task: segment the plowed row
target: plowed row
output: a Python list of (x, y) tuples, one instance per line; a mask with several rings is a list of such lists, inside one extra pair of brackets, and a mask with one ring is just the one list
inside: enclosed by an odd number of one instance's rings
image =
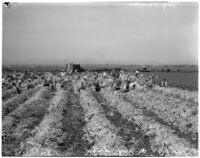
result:
[[(99, 93), (89, 89), (80, 91), (80, 93), (75, 90), (76, 82), (68, 81), (66, 89), (62, 89), (59, 84), (56, 91), (52, 91), (51, 89), (42, 87), (39, 85), (35, 88), (24, 93), (14, 96), (3, 102), (3, 117), (2, 128), (5, 139), (2, 145), (2, 155), (5, 156), (198, 156), (198, 139), (197, 114), (195, 111), (197, 107), (196, 94), (189, 96), (181, 96), (181, 92), (173, 93), (158, 88), (151, 90), (136, 90), (128, 93), (116, 92), (107, 88), (102, 89)], [(185, 113), (180, 112), (187, 109)], [(176, 111), (176, 108), (182, 109)], [(174, 113), (169, 110), (174, 110)]]

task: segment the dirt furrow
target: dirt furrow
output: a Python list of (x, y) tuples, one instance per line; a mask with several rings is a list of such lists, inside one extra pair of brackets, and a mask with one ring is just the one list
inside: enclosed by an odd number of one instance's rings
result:
[(123, 118), (123, 116), (119, 113), (115, 107), (107, 105), (108, 104), (101, 94), (97, 92), (94, 92), (93, 94), (98, 102), (100, 103), (103, 108), (104, 113), (106, 117), (117, 129), (117, 135), (118, 135), (123, 139), (123, 143), (126, 147), (126, 148), (130, 150), (134, 149), (134, 153), (130, 156), (158, 156), (160, 155), (156, 152), (152, 152), (151, 150), (150, 143), (148, 139), (149, 138), (145, 136), (138, 125), (130, 122)]
[[(5, 102), (9, 99), (10, 99), (18, 95), (18, 93), (16, 93), (16, 89), (14, 88), (7, 90), (4, 91), (3, 89), (2, 94), (2, 101)], [(31, 90), (27, 90), (27, 89), (26, 85), (23, 85), (21, 89), (22, 89), (23, 93), (26, 93)], [(34, 87), (38, 86), (39, 85), (41, 81), (39, 80), (37, 80), (33, 82)]]
[(52, 101), (49, 108), (49, 112), (39, 126), (35, 128), (33, 137), (27, 139), (24, 146), (27, 146), (26, 153), (25, 151), (24, 156), (85, 156), (86, 152), (89, 147), (88, 141), (83, 139), (84, 132), (83, 130), (85, 123), (83, 119), (84, 115), (83, 109), (80, 105), (80, 99), (78, 94), (75, 94), (73, 85), (71, 81), (68, 81), (63, 90), (59, 87), (55, 97)]
[(59, 154), (57, 150), (56, 152), (57, 146), (57, 145), (53, 139), (60, 139), (64, 134), (60, 129), (62, 125), (61, 124), (63, 107), (64, 105), (64, 100), (65, 94), (64, 96), (64, 91), (59, 88), (56, 93), (50, 104), (49, 108), (48, 109), (48, 113), (44, 118), (40, 124), (33, 130), (34, 136), (27, 139), (26, 140), (23, 145), (25, 150), (23, 156), (58, 156)]
[(87, 150), (90, 146), (89, 142), (88, 141), (83, 139), (83, 135), (85, 134), (83, 129), (86, 123), (83, 118), (84, 118), (84, 113), (83, 108), (80, 104), (80, 95), (76, 93), (75, 92), (74, 88), (73, 83), (72, 81), (68, 81), (68, 82), (64, 89), (65, 89), (67, 94), (65, 97), (66, 101), (63, 111), (62, 116), (63, 116), (62, 123), (62, 131), (66, 134), (66, 138), (65, 136), (63, 143), (60, 143), (59, 148), (59, 150), (64, 154), (62, 155), (71, 156), (83, 156), (86, 154)]
[(179, 130), (179, 128), (172, 124), (168, 122), (167, 122), (161, 118), (160, 118), (158, 114), (150, 110), (147, 110), (143, 108), (141, 108), (134, 103), (128, 98), (124, 96), (123, 95), (123, 99), (139, 109), (141, 109), (143, 114), (145, 115), (143, 116), (150, 117), (154, 118), (156, 122), (160, 123), (160, 124), (168, 127), (174, 132), (172, 133), (176, 135), (180, 138), (186, 139), (186, 140), (190, 142), (190, 144), (194, 146), (194, 148), (198, 149), (198, 133), (195, 134), (195, 135), (190, 132), (183, 132)]
[(50, 99), (54, 96), (54, 92), (53, 92), (47, 88), (42, 88), (29, 100), (23, 104), (21, 104), (18, 108), (13, 111), (7, 116), (5, 118), (3, 122), (2, 129), (4, 134), (6, 138), (2, 145), (3, 147), (2, 155), (5, 156), (19, 156), (23, 154), (23, 150), (21, 148), (20, 144), (27, 138), (32, 136), (32, 131), (40, 122), (43, 118), (47, 111), (48, 106)]
[(183, 138), (190, 142), (195, 148), (198, 148), (198, 118), (196, 114), (191, 114), (192, 110), (194, 112), (199, 111), (194, 108), (187, 109), (189, 108), (186, 107), (186, 103), (181, 101), (181, 100), (175, 98), (171, 98), (163, 97), (162, 94), (157, 94), (153, 92), (145, 91), (147, 92), (131, 91), (133, 92), (125, 93), (117, 92), (116, 94), (123, 98), (125, 100), (132, 104), (133, 106), (137, 106), (137, 108), (142, 110), (144, 115), (150, 117), (154, 117), (155, 120), (161, 124), (171, 128), (178, 137)]
[(36, 87), (35, 88), (28, 91), (26, 91), (21, 94), (17, 95), (14, 97), (9, 99), (5, 102), (2, 105), (2, 117), (5, 118), (3, 117), (7, 115), (11, 112), (16, 109), (19, 105), (24, 103), (24, 102), (29, 100), (33, 95), (41, 89), (41, 86), (40, 85)]
[(180, 138), (173, 134), (173, 131), (169, 128), (160, 124), (160, 123), (156, 122), (154, 118), (145, 116), (142, 111), (142, 110), (137, 108), (131, 104), (121, 98), (115, 94), (111, 90), (105, 89), (107, 90), (102, 90), (101, 95), (105, 98), (108, 103), (107, 105), (109, 105), (115, 107), (119, 112), (126, 120), (138, 125), (149, 140), (151, 146), (151, 150), (155, 152), (157, 152), (162, 156), (197, 156), (198, 154), (198, 150), (192, 147), (190, 143), (184, 139)]
[(81, 105), (83, 106), (85, 113), (85, 120), (86, 124), (84, 129), (85, 133), (84, 138), (85, 140), (89, 141), (92, 146), (89, 150), (88, 148), (87, 155), (90, 156), (125, 156), (132, 155), (134, 149), (130, 150), (129, 150), (123, 145), (123, 141), (120, 136), (117, 136), (117, 129), (108, 121), (103, 112), (103, 108), (101, 106), (92, 95), (92, 94), (88, 92), (83, 90), (82, 92), (81, 90)]

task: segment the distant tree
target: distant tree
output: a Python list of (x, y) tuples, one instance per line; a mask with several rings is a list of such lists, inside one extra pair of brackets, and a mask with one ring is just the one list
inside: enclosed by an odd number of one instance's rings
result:
[(178, 69), (177, 68), (177, 72), (180, 72), (182, 70)]

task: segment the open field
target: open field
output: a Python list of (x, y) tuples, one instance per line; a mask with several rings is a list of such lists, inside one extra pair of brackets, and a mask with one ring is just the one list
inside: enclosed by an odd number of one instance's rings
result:
[(169, 86), (171, 87), (175, 87), (180, 88), (185, 90), (196, 91), (198, 90), (198, 73), (196, 72), (151, 72), (147, 73), (143, 72), (144, 75), (147, 76), (151, 75), (155, 75), (159, 76), (160, 79), (154, 81), (159, 85), (161, 85), (161, 82), (163, 78), (166, 78), (167, 81)]
[(26, 90), (19, 94), (8, 95), (7, 91), (3, 92), (2, 117), (2, 129), (5, 139), (2, 144), (2, 155), (5, 156), (198, 156), (198, 92), (194, 91), (184, 90), (177, 88), (166, 87), (166, 88), (155, 85), (150, 89), (138, 85), (136, 88), (125, 93), (124, 91), (114, 91), (109, 85), (110, 79), (102, 78), (103, 85), (100, 92), (96, 92), (93, 86), (89, 86), (79, 91), (77, 89), (84, 75), (91, 79), (95, 73), (86, 72), (79, 75), (80, 79), (68, 79), (65, 86), (62, 88), (60, 83), (57, 84), (56, 90), (53, 90), (49, 87), (43, 87), (41, 82), (38, 81), (34, 88)]

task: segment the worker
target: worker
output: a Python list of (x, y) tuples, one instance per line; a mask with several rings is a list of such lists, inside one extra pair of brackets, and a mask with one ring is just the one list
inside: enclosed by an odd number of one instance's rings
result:
[(47, 79), (45, 77), (43, 86), (46, 87), (44, 86), (49, 86), (49, 83)]
[(67, 85), (68, 79), (66, 78), (62, 81), (61, 86), (61, 88), (65, 89), (66, 91), (67, 89)]
[(139, 71), (137, 69), (135, 76), (138, 77), (139, 75)]
[(111, 76), (113, 76), (114, 78), (115, 71), (114, 67), (111, 72)]
[(163, 78), (162, 85), (162, 87), (167, 87), (167, 82), (165, 78)]
[(18, 85), (21, 89), (22, 80), (19, 79), (18, 81)]
[(99, 80), (97, 80), (97, 82), (96, 80), (94, 84), (95, 88), (95, 91), (100, 91), (101, 89), (99, 84)]
[(125, 82), (125, 92), (128, 92), (129, 91), (129, 87), (130, 83), (131, 83), (129, 79), (128, 78)]
[(65, 75), (65, 71), (63, 70), (60, 72), (60, 76), (63, 78)]
[(152, 88), (153, 86), (153, 80), (152, 76), (150, 76), (147, 82), (146, 87), (148, 88)]
[(32, 84), (30, 79), (28, 79), (27, 87), (27, 91), (28, 90), (34, 87)]
[(51, 81), (52, 85), (51, 88), (55, 90), (56, 90), (56, 80), (55, 76), (51, 76)]
[(129, 85), (129, 88), (134, 89), (136, 88), (136, 81), (133, 81), (135, 82), (131, 82)]
[(22, 91), (21, 89), (19, 85), (20, 84), (16, 84), (15, 89), (16, 87), (16, 91), (19, 95)]
[(79, 94), (81, 89), (85, 90), (86, 88), (86, 77), (85, 75), (82, 81), (81, 80), (80, 87), (78, 88)]
[(2, 134), (2, 142), (5, 142), (6, 140), (6, 135)]
[(114, 81), (114, 85), (113, 86), (114, 90), (119, 90), (122, 82), (120, 82), (122, 81), (118, 79)]

